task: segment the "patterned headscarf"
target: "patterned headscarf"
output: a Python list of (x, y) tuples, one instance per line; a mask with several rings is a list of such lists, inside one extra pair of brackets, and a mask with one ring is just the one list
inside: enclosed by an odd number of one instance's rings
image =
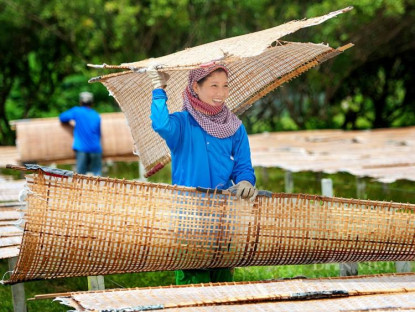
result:
[(239, 129), (241, 122), (237, 116), (231, 112), (226, 105), (216, 107), (208, 104), (200, 100), (198, 96), (193, 89), (193, 82), (197, 82), (209, 75), (217, 69), (222, 68), (226, 73), (229, 78), (229, 70), (223, 65), (211, 63), (210, 64), (202, 65), (200, 67), (190, 71), (188, 85), (183, 93), (183, 110), (189, 112), (192, 116), (205, 131), (211, 135), (218, 138), (226, 138), (231, 136)]

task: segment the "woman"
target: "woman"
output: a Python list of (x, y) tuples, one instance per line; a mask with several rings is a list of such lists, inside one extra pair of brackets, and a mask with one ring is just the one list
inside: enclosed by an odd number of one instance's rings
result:
[[(167, 84), (166, 75), (158, 72), (154, 66), (149, 68), (147, 72), (154, 86), (151, 113), (152, 127), (166, 142), (171, 152), (172, 160), (172, 183), (185, 186), (225, 189), (233, 190), (238, 198), (254, 200), (258, 192), (254, 186), (256, 181), (251, 161), (249, 143), (245, 128), (240, 120), (226, 107), (225, 102), (229, 95), (228, 77), (229, 73), (228, 69), (223, 65), (211, 63), (190, 71), (188, 85), (183, 93), (183, 111), (169, 114), (166, 103), (168, 99), (164, 89)], [(214, 270), (190, 270), (176, 271), (176, 284), (182, 284), (233, 281), (233, 275), (231, 269), (216, 269)]]

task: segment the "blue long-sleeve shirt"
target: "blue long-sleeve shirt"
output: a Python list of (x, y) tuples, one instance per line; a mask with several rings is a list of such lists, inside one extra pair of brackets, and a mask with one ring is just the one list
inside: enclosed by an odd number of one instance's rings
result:
[(245, 128), (242, 124), (233, 136), (222, 139), (211, 136), (205, 131), (187, 111), (169, 114), (167, 106), (167, 95), (163, 89), (154, 89), (151, 110), (152, 127), (166, 142), (171, 152), (172, 160), (172, 184), (196, 187), (197, 186), (211, 188), (226, 189), (231, 186), (231, 179), (235, 184), (245, 179), (254, 185), (256, 181), (252, 165), (248, 137)]
[(61, 122), (68, 122), (72, 120), (75, 121), (74, 136), (73, 146), (73, 150), (82, 152), (93, 153), (102, 153), (101, 141), (101, 120), (100, 116), (96, 111), (89, 107), (83, 106), (76, 106), (60, 114), (59, 118)]

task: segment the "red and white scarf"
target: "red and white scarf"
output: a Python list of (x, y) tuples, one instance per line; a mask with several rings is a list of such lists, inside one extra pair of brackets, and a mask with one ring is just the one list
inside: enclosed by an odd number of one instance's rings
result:
[(204, 78), (219, 68), (224, 69), (229, 78), (229, 70), (223, 65), (210, 63), (212, 64), (202, 65), (198, 68), (194, 69), (190, 71), (188, 85), (183, 93), (183, 110), (188, 111), (203, 129), (209, 134), (218, 138), (226, 138), (232, 136), (239, 128), (242, 123), (236, 115), (232, 113), (226, 105), (216, 107), (201, 101), (193, 89), (193, 82), (197, 82)]

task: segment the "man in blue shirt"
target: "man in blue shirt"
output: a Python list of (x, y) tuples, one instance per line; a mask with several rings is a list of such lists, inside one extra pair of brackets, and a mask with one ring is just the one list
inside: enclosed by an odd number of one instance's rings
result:
[(100, 139), (101, 141), (101, 119), (99, 114), (94, 110), (91, 107), (93, 103), (93, 94), (89, 92), (81, 92), (79, 97), (80, 105), (72, 108), (60, 114), (59, 118), (62, 123), (68, 123), (71, 121), (75, 121), (74, 132), (73, 150), (76, 152), (76, 159), (77, 173), (84, 174), (91, 172), (95, 175), (102, 175), (102, 149)]

